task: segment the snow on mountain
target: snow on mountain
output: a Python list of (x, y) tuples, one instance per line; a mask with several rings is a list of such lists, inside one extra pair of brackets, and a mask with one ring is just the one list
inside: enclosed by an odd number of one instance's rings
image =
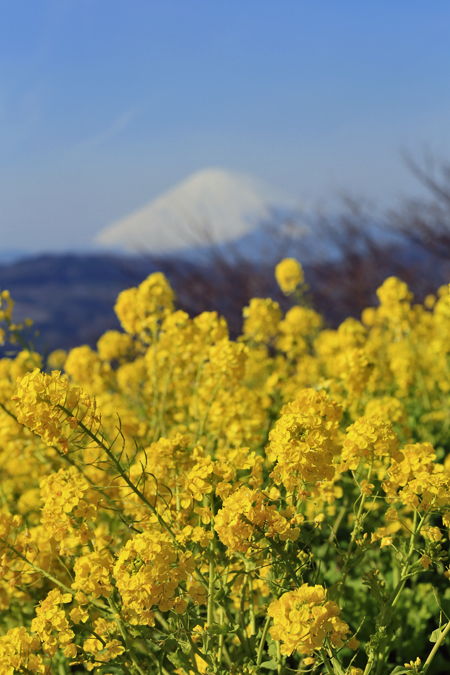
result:
[(170, 190), (140, 209), (111, 224), (97, 235), (95, 241), (102, 246), (120, 248), (127, 250), (163, 254), (206, 245), (217, 245), (235, 240), (249, 233), (261, 224), (272, 219), (274, 210), (293, 208), (293, 203), (286, 197), (252, 176), (212, 168), (196, 172)]

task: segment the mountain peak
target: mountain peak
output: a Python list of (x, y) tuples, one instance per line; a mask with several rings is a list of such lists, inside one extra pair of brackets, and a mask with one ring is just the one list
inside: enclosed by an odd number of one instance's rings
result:
[(221, 244), (243, 236), (265, 221), (270, 220), (274, 208), (293, 206), (288, 198), (254, 177), (217, 168), (209, 168), (196, 172), (142, 208), (135, 211), (102, 230), (96, 237), (96, 243), (105, 246), (121, 247), (127, 250), (163, 254), (183, 249), (211, 244)]

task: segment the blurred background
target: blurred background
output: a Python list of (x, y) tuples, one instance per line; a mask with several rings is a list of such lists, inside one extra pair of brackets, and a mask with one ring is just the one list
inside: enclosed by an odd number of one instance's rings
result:
[(108, 0), (0, 0), (0, 289), (9, 289), (16, 302), (16, 319), (33, 318), (36, 346), (42, 351), (94, 343), (105, 330), (118, 326), (112, 307), (118, 293), (159, 269), (166, 273), (177, 292), (179, 306), (192, 314), (215, 308), (227, 317), (233, 336), (240, 330), (242, 308), (252, 296), (271, 297), (283, 303), (273, 279), (274, 266), (282, 256), (295, 257), (303, 263), (313, 302), (331, 327), (376, 302), (375, 288), (392, 273), (407, 281), (419, 301), (450, 280), (450, 10), (447, 0), (388, 2), (273, 0), (130, 0), (113, 3)]

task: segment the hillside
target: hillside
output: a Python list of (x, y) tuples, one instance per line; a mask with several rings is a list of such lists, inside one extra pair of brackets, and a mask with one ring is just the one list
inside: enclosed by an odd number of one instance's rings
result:
[[(118, 292), (139, 283), (149, 274), (160, 269), (166, 274), (176, 291), (179, 307), (194, 315), (207, 310), (217, 310), (227, 318), (232, 335), (237, 335), (240, 329), (242, 309), (251, 297), (273, 297), (286, 309), (289, 304), (278, 290), (273, 277), (273, 261), (255, 263), (238, 257), (234, 262), (218, 254), (212, 254), (200, 265), (174, 257), (154, 258), (102, 255), (40, 255), (0, 266), (0, 288), (9, 290), (16, 303), (14, 316), (18, 322), (29, 316), (35, 323), (30, 333), (37, 348), (45, 353), (59, 347), (67, 349), (85, 343), (93, 345), (106, 330), (119, 327), (113, 308)], [(401, 246), (380, 246), (375, 249), (351, 250), (338, 260), (305, 265), (305, 275), (310, 286), (314, 304), (330, 325), (337, 326), (347, 315), (359, 317), (362, 309), (377, 302), (375, 290), (387, 276), (396, 275), (408, 282), (419, 300), (442, 284), (448, 283), (450, 277), (448, 264), (415, 245), (405, 243)]]

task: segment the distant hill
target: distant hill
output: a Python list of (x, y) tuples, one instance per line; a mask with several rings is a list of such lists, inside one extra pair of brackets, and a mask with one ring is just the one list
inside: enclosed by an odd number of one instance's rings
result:
[(38, 328), (39, 336), (33, 340), (40, 350), (49, 351), (59, 347), (68, 349), (83, 343), (93, 344), (105, 330), (120, 327), (112, 308), (120, 291), (139, 282), (156, 268), (151, 262), (137, 258), (132, 259), (95, 255), (91, 256), (73, 255), (40, 255), (0, 266), (0, 288), (9, 290), (15, 302), (14, 316), (16, 321), (21, 321), (27, 317), (32, 318), (35, 324), (31, 333)]
[[(179, 306), (192, 316), (207, 310), (216, 310), (227, 318), (232, 336), (238, 335), (241, 327), (242, 309), (251, 297), (271, 297), (279, 301), (284, 309), (289, 308), (289, 300), (282, 296), (274, 280), (274, 261), (269, 255), (268, 260), (256, 262), (237, 256), (235, 260), (221, 255), (220, 250), (199, 264), (175, 257), (151, 258), (134, 256), (92, 255), (42, 255), (0, 265), (0, 290), (8, 289), (15, 301), (15, 320), (20, 321), (28, 317), (35, 321), (30, 336), (38, 329), (39, 335), (33, 339), (37, 350), (46, 353), (57, 348), (69, 349), (82, 344), (95, 345), (98, 339), (106, 330), (120, 327), (113, 308), (119, 291), (138, 284), (151, 273), (158, 270), (165, 273), (176, 291)], [(335, 326), (348, 316), (360, 317), (362, 308), (377, 303), (375, 291), (387, 276), (397, 275), (409, 283), (418, 300), (450, 280), (449, 263), (437, 259), (418, 246), (405, 243), (361, 250), (358, 243), (337, 260), (305, 264), (305, 277), (310, 285), (314, 304), (331, 326)], [(283, 255), (291, 254), (288, 247)]]

